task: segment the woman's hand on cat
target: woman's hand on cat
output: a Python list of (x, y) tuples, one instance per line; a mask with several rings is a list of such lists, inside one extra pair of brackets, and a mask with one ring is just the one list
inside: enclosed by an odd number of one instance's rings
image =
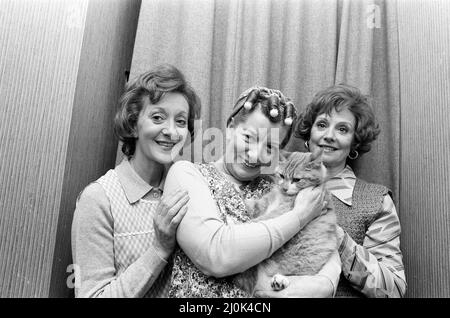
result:
[(333, 296), (333, 285), (327, 277), (319, 275), (310, 276), (308, 275), (304, 275), (302, 276), (286, 276), (289, 280), (289, 285), (284, 289), (279, 291), (269, 290), (260, 290), (256, 291), (254, 295), (255, 297), (270, 298), (325, 298)]
[(300, 222), (302, 228), (315, 218), (319, 216), (322, 212), (326, 211), (327, 204), (324, 200), (325, 196), (325, 191), (323, 191), (322, 187), (309, 187), (300, 191), (297, 195), (294, 206), (293, 210), (298, 214)]

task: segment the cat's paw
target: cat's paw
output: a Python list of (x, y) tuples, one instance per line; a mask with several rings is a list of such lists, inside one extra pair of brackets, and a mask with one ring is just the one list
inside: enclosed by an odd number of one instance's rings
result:
[(272, 277), (271, 282), (271, 286), (273, 290), (277, 291), (285, 289), (289, 284), (290, 283), (288, 278), (285, 276), (280, 274), (276, 274)]

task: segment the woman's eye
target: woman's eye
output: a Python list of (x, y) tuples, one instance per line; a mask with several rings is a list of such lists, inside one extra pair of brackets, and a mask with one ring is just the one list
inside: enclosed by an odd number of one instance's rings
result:
[(159, 122), (164, 120), (164, 117), (160, 115), (154, 115), (151, 117), (154, 121)]
[(325, 128), (326, 127), (326, 123), (324, 122), (319, 122), (315, 125), (320, 128)]
[(340, 127), (342, 128), (339, 128), (339, 131), (343, 133), (347, 133), (348, 132), (348, 128), (344, 127)]
[(178, 125), (183, 127), (186, 126), (187, 122), (187, 121), (183, 119), (179, 119), (178, 121), (177, 119), (177, 123)]

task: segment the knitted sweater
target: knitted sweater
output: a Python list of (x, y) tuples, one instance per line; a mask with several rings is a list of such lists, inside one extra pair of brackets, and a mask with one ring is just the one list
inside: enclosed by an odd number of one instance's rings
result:
[(167, 297), (170, 283), (170, 258), (166, 259), (161, 257), (153, 246), (152, 242), (154, 238), (153, 216), (161, 199), (161, 186), (154, 187), (145, 182), (134, 170), (125, 158), (115, 169), (108, 172), (95, 182), (91, 183), (81, 192), (76, 205), (72, 227), (72, 251), (76, 272), (75, 297)]
[[(381, 185), (368, 183), (360, 179), (357, 179), (353, 193), (353, 206), (348, 206), (333, 196), (333, 203), (336, 211), (338, 224), (358, 244), (362, 245), (364, 240), (365, 235), (368, 228), (374, 221), (381, 210), (384, 196), (390, 192), (387, 187)], [(342, 274), (337, 288), (336, 297), (364, 297), (361, 293), (354, 289)]]
[[(153, 218), (159, 201), (148, 201), (140, 200), (132, 205), (129, 204), (126, 197), (115, 170), (109, 170), (107, 173), (96, 181), (103, 187), (111, 205), (111, 211), (114, 221), (114, 261), (117, 272), (115, 276), (120, 276), (129, 266), (135, 262), (148, 250), (152, 248), (155, 235), (153, 225)], [(143, 297), (147, 298), (160, 297), (167, 297), (170, 288), (171, 266), (171, 259), (169, 259), (169, 266), (165, 266)]]

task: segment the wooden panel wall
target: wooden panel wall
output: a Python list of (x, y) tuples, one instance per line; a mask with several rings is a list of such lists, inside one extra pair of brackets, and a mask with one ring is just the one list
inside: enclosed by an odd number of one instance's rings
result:
[(65, 284), (72, 271), (67, 272), (68, 266), (72, 263), (70, 234), (73, 214), (77, 196), (87, 184), (93, 181), (115, 166), (116, 152), (118, 142), (113, 133), (113, 119), (118, 103), (126, 82), (125, 71), (130, 69), (141, 0), (90, 0), (86, 22), (86, 31), (81, 55), (69, 137), (62, 192), (56, 245), (55, 250), (51, 284), (49, 292), (50, 297), (64, 297), (73, 295), (73, 291)]
[(87, 1), (1, 1), (0, 9), (0, 181), (0, 297), (35, 297), (46, 296), (49, 287), (62, 186), (74, 95), (84, 29)]
[(59, 0), (36, 1), (30, 0), (0, 0), (0, 219), (0, 297), (65, 297), (73, 294), (66, 284), (69, 273), (65, 273), (71, 261), (70, 231), (76, 197), (83, 187), (114, 166), (117, 141), (112, 134), (112, 118), (125, 82), (124, 71), (130, 67), (139, 10), (141, 0)]
[(402, 235), (402, 243), (408, 286), (408, 297), (450, 297), (450, 77), (450, 2), (445, 0), (425, 1), (414, 1), (398, 0), (398, 7), (400, 76), (401, 88), (401, 182), (400, 187)]
[[(114, 166), (116, 143), (112, 135), (111, 120), (124, 83), (124, 72), (130, 65), (140, 0), (60, 0), (0, 0), (0, 297), (63, 297), (71, 295), (71, 289), (66, 287), (67, 267), (71, 263), (70, 228), (76, 197), (84, 186)], [(409, 297), (450, 297), (450, 113), (450, 28), (450, 3), (444, 0), (398, 0), (399, 48), (401, 86), (401, 182), (400, 187), (402, 239)]]

